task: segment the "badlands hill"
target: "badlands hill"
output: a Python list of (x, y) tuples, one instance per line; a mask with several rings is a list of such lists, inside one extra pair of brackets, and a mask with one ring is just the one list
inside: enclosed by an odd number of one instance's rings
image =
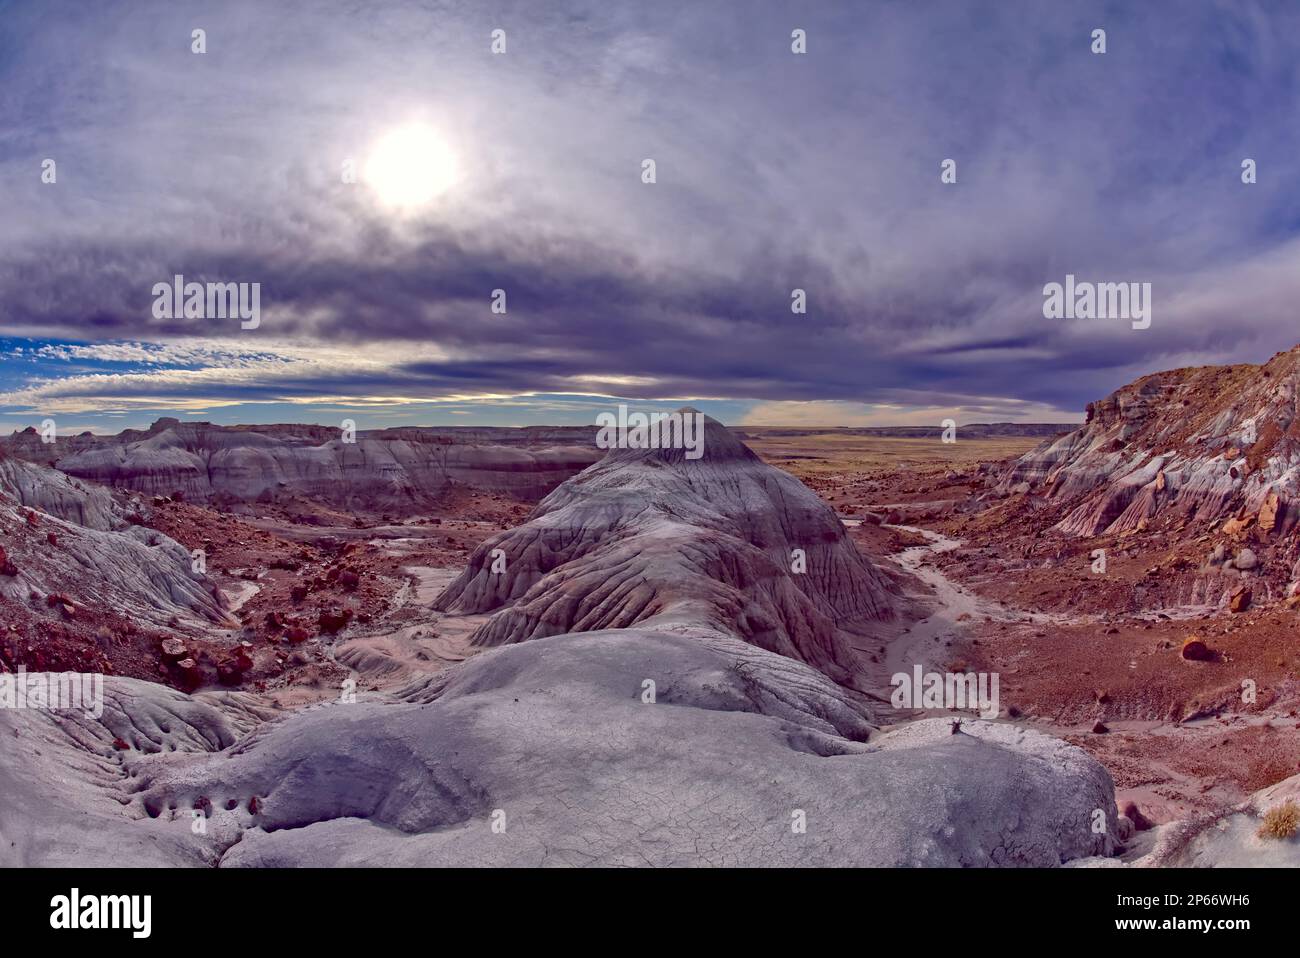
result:
[(434, 604), (438, 610), (495, 614), (475, 635), (476, 644), (492, 646), (545, 636), (661, 622), (707, 624), (762, 648), (805, 661), (844, 683), (857, 672), (847, 643), (850, 631), (872, 632), (872, 623), (894, 617), (899, 596), (885, 578), (859, 554), (832, 510), (794, 477), (763, 462), (721, 424), (705, 416), (703, 456), (692, 460), (676, 449), (612, 450), (602, 461), (560, 486), (540, 503), (527, 522), (487, 540), (473, 554), (467, 569)]
[(243, 503), (267, 503), (305, 499), (361, 510), (414, 509), (431, 505), (457, 485), (534, 500), (601, 457), (593, 442), (593, 429), (553, 427), (523, 429), (455, 428), (412, 428), (356, 432), (355, 442), (344, 441), (341, 430), (318, 426), (234, 427), (161, 419), (146, 431), (128, 430), (110, 438), (84, 433), (47, 444), (33, 428), (13, 434), (0, 445), (10, 455), (57, 468), (69, 476), (135, 492), (227, 506)]
[(1010, 499), (1023, 531), (1125, 546), (1136, 542), (1156, 543), (1169, 559), (1148, 571), (1168, 604), (1221, 606), (1232, 602), (1233, 611), (1294, 595), (1300, 576), (1300, 540), (1293, 534), (1300, 516), (1300, 355), (1299, 346), (1260, 365), (1183, 368), (1146, 376), (1089, 406), (1086, 424), (1072, 433), (1044, 443), (1013, 463), (994, 479), (997, 494)]
[[(709, 422), (701, 460), (670, 450), (618, 450), (555, 490), (523, 526), (484, 545), (438, 603), (445, 608), (496, 610), (478, 632), (479, 651), (461, 665), (303, 707), (280, 706), (255, 691), (186, 693), (138, 679), (108, 678), (103, 715), (0, 709), (0, 865), (35, 865), (693, 865), (1047, 866), (1114, 854), (1126, 834), (1108, 771), (1083, 751), (1047, 735), (1001, 722), (925, 720), (883, 730), (879, 707), (808, 663), (851, 678), (850, 630), (877, 627), (901, 602), (870, 561), (859, 555), (830, 510), (792, 477), (764, 465), (718, 424)], [(485, 567), (496, 548), (506, 557), (506, 572)]]
[(1300, 350), (1300, 346), (1263, 364), (1179, 369), (1146, 376), (1089, 406), (1083, 427), (1043, 444), (1014, 463), (1001, 479), (1002, 489), (1024, 488), (1068, 509), (1055, 528), (1072, 535), (1120, 534), (1159, 524), (1182, 523), (1203, 528), (1224, 520), (1258, 517), (1268, 532), (1286, 533), (1298, 520), (1293, 504), (1300, 489)]
[(193, 571), (190, 552), (166, 535), (135, 522), (131, 513), (107, 489), (73, 479), (56, 470), (0, 455), (0, 599), (6, 604), (8, 633), (0, 642), (19, 635), (19, 621), (24, 623), (22, 634), (32, 629), (42, 643), (66, 624), (97, 610), (106, 610), (142, 625), (165, 626), (183, 619), (198, 624), (228, 624), (220, 591), (201, 573)]

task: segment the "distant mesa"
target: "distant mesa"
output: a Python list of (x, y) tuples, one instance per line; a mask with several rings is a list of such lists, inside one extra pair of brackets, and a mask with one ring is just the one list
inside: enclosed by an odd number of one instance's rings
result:
[(115, 436), (80, 435), (45, 444), (34, 431), (18, 433), (0, 442), (0, 451), (54, 467), (69, 475), (152, 496), (181, 493), (188, 502), (230, 504), (301, 497), (346, 508), (413, 512), (430, 507), (456, 485), (535, 501), (604, 454), (593, 446), (594, 427), (538, 427), (523, 429), (480, 427), (407, 428), (357, 432), (355, 444), (342, 442), (340, 429), (314, 425), (223, 426), (166, 417), (144, 430), (127, 430)]
[[(885, 438), (935, 438), (943, 435), (944, 427), (937, 423), (933, 425), (906, 426), (855, 427), (849, 426), (798, 427), (777, 425), (736, 427), (732, 431), (744, 439), (758, 432), (767, 437), (811, 435), (832, 432), (839, 435), (875, 436)], [(1078, 428), (1078, 423), (1025, 423), (1004, 422), (1000, 423), (975, 423), (958, 426), (958, 435), (963, 438), (1049, 437), (1062, 435)]]

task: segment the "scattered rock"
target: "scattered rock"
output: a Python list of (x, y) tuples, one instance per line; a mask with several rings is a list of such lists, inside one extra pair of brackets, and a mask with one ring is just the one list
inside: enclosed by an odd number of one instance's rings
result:
[(224, 684), (230, 685), (237, 684), (242, 678), (244, 674), (253, 668), (254, 662), (247, 644), (245, 643), (238, 648), (234, 650), (230, 657), (218, 665), (218, 678)]
[(65, 617), (71, 618), (75, 616), (75, 606), (72, 600), (63, 595), (56, 593), (50, 593), (46, 598), (46, 606), (59, 609)]
[(1132, 821), (1135, 827), (1139, 831), (1143, 831), (1151, 829), (1154, 825), (1140, 810), (1136, 803), (1132, 801), (1126, 801), (1121, 810), (1122, 815)]
[(1241, 535), (1255, 523), (1255, 516), (1248, 516), (1243, 518), (1239, 517), (1232, 517), (1224, 523), (1222, 532), (1228, 536), (1237, 537)]
[(1117, 828), (1119, 840), (1124, 843), (1131, 841), (1136, 831), (1136, 828), (1133, 822), (1122, 814), (1117, 817)]
[(351, 609), (330, 608), (320, 612), (318, 619), (318, 625), (324, 632), (335, 633), (345, 628), (354, 614)]
[(195, 691), (202, 683), (202, 674), (196, 661), (190, 656), (175, 663), (177, 669), (179, 673), (179, 685), (186, 691)]
[(1246, 611), (1250, 607), (1253, 596), (1252, 588), (1246, 586), (1242, 586), (1234, 591), (1229, 601), (1229, 607), (1231, 612), (1236, 613), (1241, 613)]
[(1261, 507), (1258, 518), (1258, 528), (1263, 533), (1272, 533), (1276, 528), (1281, 505), (1278, 493), (1270, 493)]

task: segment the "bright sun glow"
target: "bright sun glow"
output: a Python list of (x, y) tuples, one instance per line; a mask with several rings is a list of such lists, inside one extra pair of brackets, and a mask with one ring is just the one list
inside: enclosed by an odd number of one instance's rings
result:
[(455, 157), (443, 139), (430, 127), (414, 124), (389, 132), (377, 143), (366, 164), (364, 178), (384, 205), (406, 210), (421, 206), (443, 193), (455, 183), (459, 175)]

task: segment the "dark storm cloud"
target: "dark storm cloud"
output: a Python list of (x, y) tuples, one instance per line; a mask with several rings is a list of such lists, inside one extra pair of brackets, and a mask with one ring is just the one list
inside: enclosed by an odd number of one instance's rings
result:
[[(591, 390), (630, 396), (718, 396), (766, 401), (843, 401), (1012, 411), (1019, 402), (1072, 412), (1143, 371), (1197, 362), (1257, 360), (1294, 344), (1300, 190), (1297, 60), (1300, 10), (1205, 3), (1052, 6), (1010, 2), (791, 6), (780, 4), (565, 5), (381, 4), (363, 14), (349, 5), (7, 5), (0, 49), (0, 181), (10, 226), (0, 244), (0, 332), (80, 342), (210, 343), (214, 371), (233, 349), (278, 351), (285, 361), (247, 363), (238, 376), (69, 375), (9, 393), (18, 406), (72, 396), (232, 398), (498, 396)], [(413, 216), (380, 210), (364, 186), (339, 183), (340, 162), (361, 159), (379, 134), (415, 116), (445, 133), (466, 168), (465, 182)], [(1042, 286), (1072, 273), (1086, 280), (1152, 282), (1154, 323), (1145, 331), (1114, 320), (1046, 321)], [(180, 273), (188, 279), (261, 283), (263, 324), (250, 332), (233, 322), (153, 319), (151, 286)], [(487, 32), (507, 27), (512, 52), (493, 58)], [(1248, 155), (1259, 162), (1259, 183), (1243, 186), (1238, 165)], [(809, 54), (790, 54), (789, 30), (808, 29)], [(39, 183), (40, 161), (58, 158), (59, 184)], [(192, 27), (208, 30), (208, 54), (188, 52)], [(957, 159), (958, 184), (940, 184), (939, 161)], [(1089, 32), (1107, 28), (1108, 53), (1089, 53)], [(659, 183), (640, 183), (640, 160), (657, 159)], [(807, 290), (808, 314), (790, 313), (791, 289)], [(488, 309), (495, 288), (509, 297), (505, 316)]]

